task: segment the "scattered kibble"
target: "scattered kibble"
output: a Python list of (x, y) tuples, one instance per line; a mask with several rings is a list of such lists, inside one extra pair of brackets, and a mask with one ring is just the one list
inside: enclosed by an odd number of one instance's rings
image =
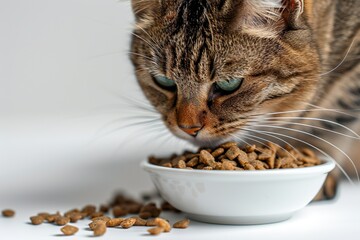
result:
[(120, 225), (121, 227), (126, 229), (131, 227), (135, 224), (137, 220), (134, 218), (128, 218), (124, 220), (123, 220)]
[(155, 228), (151, 228), (147, 230), (149, 233), (149, 234), (154, 235), (158, 235), (163, 232), (164, 232), (164, 228), (160, 227), (153, 227)]
[(15, 211), (10, 209), (6, 209), (2, 211), (2, 215), (5, 217), (13, 217), (15, 215)]
[(60, 229), (63, 234), (67, 236), (73, 235), (77, 232), (78, 232), (79, 229), (76, 227), (71, 225), (67, 225), (65, 226)]
[[(34, 226), (41, 224), (45, 221), (55, 225), (61, 226), (60, 231), (66, 236), (75, 235), (79, 230), (79, 228), (73, 225), (68, 225), (69, 222), (74, 223), (86, 219), (91, 220), (88, 225), (94, 236), (101, 236), (105, 234), (108, 226), (114, 228), (119, 227), (126, 229), (137, 226), (149, 227), (153, 227), (147, 230), (152, 235), (157, 235), (163, 232), (168, 232), (172, 229), (169, 221), (159, 217), (162, 211), (167, 211), (180, 212), (168, 202), (162, 202), (160, 207), (154, 202), (141, 203), (126, 197), (124, 195), (118, 194), (110, 204), (101, 204), (98, 210), (94, 205), (87, 205), (80, 209), (74, 208), (64, 212), (62, 215), (59, 211), (55, 213), (41, 212), (29, 218)], [(174, 227), (179, 225), (179, 228), (185, 228), (186, 222), (179, 221), (181, 222), (175, 224)], [(181, 165), (185, 158), (180, 158), (173, 162), (176, 164)], [(105, 215), (105, 212), (113, 215), (113, 218)], [(128, 216), (129, 214), (133, 214), (131, 216), (123, 218), (117, 216)], [(3, 215), (7, 214), (4, 209)], [(153, 194), (156, 199), (158, 195)], [(148, 202), (151, 198), (147, 200)]]
[(106, 232), (106, 223), (103, 221), (98, 221), (98, 225), (97, 223), (93, 230), (94, 236), (101, 236), (105, 234)]
[(31, 223), (34, 225), (39, 225), (43, 223), (45, 219), (43, 218), (45, 217), (39, 216), (32, 216), (31, 218), (30, 216)]
[(164, 232), (169, 232), (171, 231), (171, 227), (170, 223), (166, 220), (161, 218), (156, 218), (155, 220), (155, 224), (156, 223), (158, 227), (160, 227), (164, 229)]
[(188, 227), (190, 223), (190, 220), (188, 219), (184, 219), (182, 220), (177, 222), (173, 224), (173, 227), (176, 228), (181, 228), (183, 229)]
[(120, 226), (120, 224), (126, 219), (122, 218), (115, 218), (111, 219), (106, 222), (106, 226), (109, 227), (115, 227)]

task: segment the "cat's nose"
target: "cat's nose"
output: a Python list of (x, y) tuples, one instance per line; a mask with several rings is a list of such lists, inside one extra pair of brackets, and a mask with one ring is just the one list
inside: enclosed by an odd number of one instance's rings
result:
[(179, 128), (186, 133), (194, 137), (196, 137), (198, 133), (202, 128), (202, 126), (189, 126), (179, 125)]

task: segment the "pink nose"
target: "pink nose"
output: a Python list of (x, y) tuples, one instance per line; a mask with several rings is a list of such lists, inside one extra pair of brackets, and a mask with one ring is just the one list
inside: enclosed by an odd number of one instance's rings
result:
[(190, 135), (195, 137), (202, 128), (203, 127), (193, 126), (180, 126), (182, 125), (179, 126), (181, 130)]

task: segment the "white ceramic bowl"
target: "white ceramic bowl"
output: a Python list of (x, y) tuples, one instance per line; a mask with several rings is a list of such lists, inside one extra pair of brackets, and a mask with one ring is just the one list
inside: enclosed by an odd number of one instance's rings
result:
[(178, 209), (184, 212), (192, 219), (205, 222), (223, 224), (261, 224), (277, 222), (286, 220), (291, 217), (294, 213), (306, 206), (314, 197), (320, 189), (327, 175), (335, 166), (334, 162), (326, 159), (324, 164), (318, 166), (294, 169), (284, 169), (257, 171), (248, 171), (190, 170), (169, 168), (153, 165), (144, 160), (141, 165), (143, 169), (150, 173), (150, 177), (163, 198)]

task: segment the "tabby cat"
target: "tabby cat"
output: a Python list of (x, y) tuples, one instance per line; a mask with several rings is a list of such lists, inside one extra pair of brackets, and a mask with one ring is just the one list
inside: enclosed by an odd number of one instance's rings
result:
[[(356, 176), (359, 165), (360, 142), (358, 134), (360, 130), (359, 112), (360, 104), (360, 0), (161, 0), (131, 0), (136, 22), (133, 34), (131, 59), (135, 67), (137, 79), (146, 96), (161, 115), (164, 123), (175, 135), (199, 145), (214, 145), (230, 139), (245, 143), (253, 141), (260, 143), (268, 140), (280, 143), (314, 146), (336, 159), (347, 175)], [(334, 177), (329, 177), (323, 192), (325, 197), (332, 198), (335, 193)]]

